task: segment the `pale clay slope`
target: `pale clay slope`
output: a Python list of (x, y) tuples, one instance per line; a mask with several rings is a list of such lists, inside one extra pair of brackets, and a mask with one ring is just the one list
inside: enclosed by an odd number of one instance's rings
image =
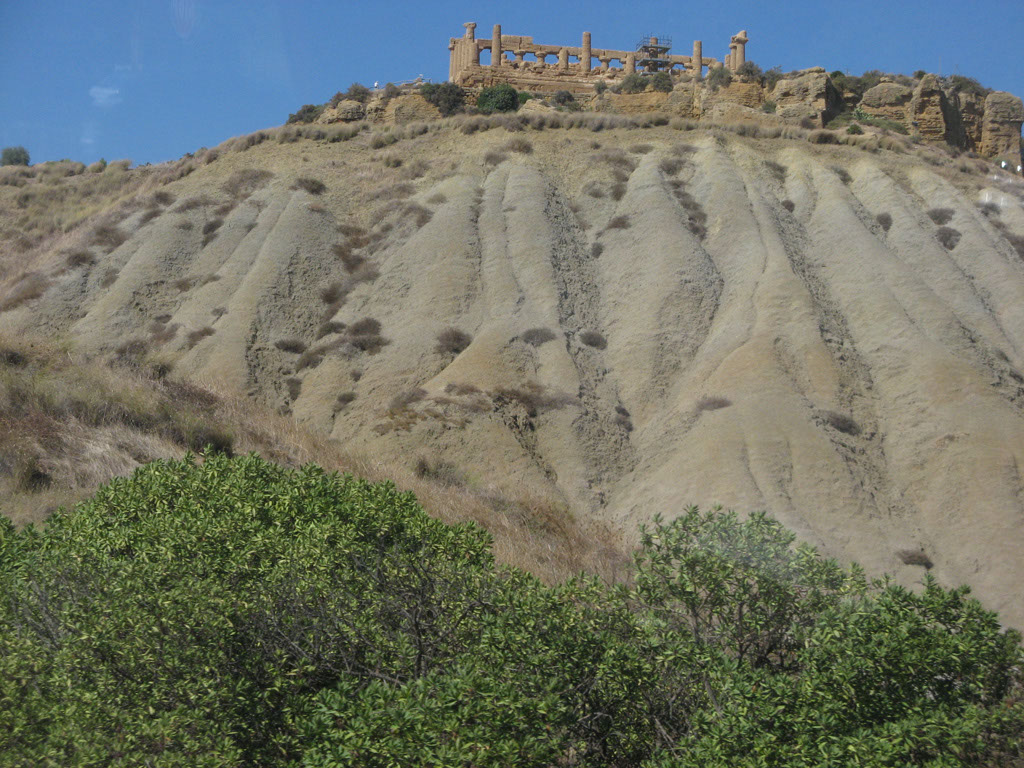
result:
[[(561, 131), (527, 135), (536, 151), (487, 166), (481, 156), (509, 138), (502, 130), (471, 136), (441, 132), (398, 144), (390, 153), (433, 163), (411, 198), (434, 212), (423, 227), (366, 199), (371, 188), (392, 182), (373, 151), (354, 143), (302, 149), (311, 162), (299, 165), (294, 148), (270, 146), (227, 157), (170, 187), (179, 197), (217, 187), (236, 166), (267, 167), (277, 177), (229, 214), (215, 241), (201, 248), (205, 209), (160, 215), (87, 274), (69, 273), (34, 306), (0, 315), (0, 323), (67, 334), (91, 350), (111, 349), (129, 338), (144, 337), (152, 318), (165, 313), (183, 328), (161, 352), (178, 358), (174, 375), (225, 379), (358, 450), (410, 463), (421, 455), (453, 462), (475, 483), (547, 488), (581, 514), (609, 519), (628, 534), (657, 512), (670, 517), (688, 503), (767, 511), (830, 554), (914, 584), (924, 572), (897, 559), (898, 550), (924, 548), (944, 584), (967, 583), (1010, 624), (1024, 625), (1019, 585), (1024, 574), (1024, 378), (1024, 264), (976, 205), (979, 199), (917, 160), (790, 142), (761, 142), (664, 130), (602, 134)], [(390, 343), (374, 356), (341, 344), (318, 365), (294, 373), (296, 357), (273, 347), (276, 340), (298, 336), (313, 345), (324, 307), (318, 291), (347, 274), (330, 250), (340, 221), (392, 225), (369, 258), (380, 276), (356, 286), (334, 319), (348, 324), (367, 316), (379, 320)], [(621, 201), (584, 193), (593, 181), (611, 187), (610, 170), (590, 144), (596, 137), (604, 149), (648, 141)], [(679, 177), (708, 215), (706, 239), (693, 235), (660, 163), (680, 140), (695, 145)], [(568, 402), (530, 415), (517, 403), (484, 394), (445, 393), (446, 385), (473, 385), (486, 393), (532, 383)], [(951, 252), (938, 243), (927, 209), (949, 207), (962, 240)], [(437, 333), (450, 325), (473, 335), (471, 347), (456, 356), (435, 351)], [(331, 190), (321, 200), (288, 185), (299, 174), (321, 177)], [(1024, 233), (1020, 200), (989, 190), (1004, 202), (1002, 221)], [(551, 328), (558, 338), (534, 348), (518, 338), (530, 328)], [(846, 435), (827, 422), (828, 411), (851, 415), (862, 431)], [(181, 292), (172, 281), (207, 274), (220, 278)], [(404, 406), (390, 405), (395, 395), (419, 387), (428, 394)], [(187, 350), (185, 332), (206, 326), (216, 332)], [(604, 334), (606, 350), (585, 346), (579, 336), (590, 329)], [(732, 405), (708, 411), (696, 407), (703, 397), (726, 398)], [(290, 403), (285, 378), (302, 378), (301, 394)], [(115, 283), (103, 289), (100, 278), (110, 265), (120, 269)], [(336, 396), (355, 391), (356, 401), (334, 413)], [(629, 228), (604, 230), (613, 216), (628, 216)], [(783, 182), (765, 165), (768, 159), (788, 168)], [(888, 234), (874, 220), (884, 211), (893, 217)], [(832, 166), (846, 167), (853, 180), (846, 185)]]

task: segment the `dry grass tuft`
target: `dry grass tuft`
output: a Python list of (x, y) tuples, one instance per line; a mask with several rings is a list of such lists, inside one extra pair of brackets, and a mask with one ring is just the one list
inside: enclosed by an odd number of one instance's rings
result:
[(278, 349), (284, 352), (294, 354), (302, 354), (307, 348), (307, 344), (300, 339), (293, 337), (288, 337), (276, 341), (274, 346)]
[(882, 227), (883, 231), (888, 232), (891, 227), (892, 223), (892, 218), (890, 214), (885, 212), (877, 214), (876, 220), (881, 227)]
[(108, 224), (102, 224), (94, 229), (90, 237), (90, 244), (106, 250), (108, 253), (114, 250), (125, 242), (129, 238), (124, 232), (114, 225)]
[(297, 190), (303, 190), (312, 195), (322, 195), (327, 189), (326, 185), (321, 181), (317, 179), (308, 177), (299, 177), (293, 184), (291, 188)]
[(608, 223), (606, 229), (627, 229), (632, 225), (628, 215), (620, 215), (612, 218)]
[(792, 213), (795, 209), (795, 203), (789, 199), (784, 199), (781, 204), (788, 212)]
[(509, 151), (524, 154), (531, 154), (533, 151), (533, 146), (530, 141), (522, 137), (514, 137), (504, 144), (504, 149)]
[(192, 350), (199, 342), (208, 337), (214, 335), (215, 331), (212, 327), (208, 326), (195, 330), (188, 333), (186, 337), (186, 348)]
[(272, 172), (262, 169), (247, 168), (236, 171), (222, 184), (222, 190), (235, 200), (244, 200), (266, 185), (275, 176)]
[(524, 332), (520, 337), (523, 342), (536, 347), (540, 346), (547, 342), (557, 338), (556, 334), (548, 328), (532, 328)]
[(906, 565), (919, 566), (929, 569), (933, 568), (933, 563), (923, 549), (904, 549), (896, 552), (896, 556)]
[(503, 152), (495, 150), (490, 150), (484, 154), (483, 159), (484, 164), (496, 166), (508, 159), (508, 155)]

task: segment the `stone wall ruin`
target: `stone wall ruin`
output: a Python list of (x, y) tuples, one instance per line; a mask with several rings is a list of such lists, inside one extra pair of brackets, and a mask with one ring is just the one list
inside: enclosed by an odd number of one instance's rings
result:
[[(722, 65), (718, 60), (702, 56), (702, 41), (694, 41), (692, 55), (669, 54), (665, 39), (647, 35), (634, 51), (594, 48), (590, 32), (583, 32), (580, 46), (536, 44), (531, 36), (504, 35), (499, 24), (494, 24), (491, 39), (476, 38), (476, 22), (467, 22), (464, 36), (449, 40), (450, 61), (449, 80), (463, 88), (479, 88), (507, 82), (517, 89), (535, 92), (552, 92), (564, 90), (574, 93), (591, 92), (598, 81), (613, 82), (635, 72), (665, 71), (676, 79), (686, 73), (694, 80), (701, 80), (705, 69)], [(731, 39), (724, 65), (735, 72), (745, 61), (746, 32), (742, 31)], [(481, 54), (490, 51), (490, 64), (481, 64)]]

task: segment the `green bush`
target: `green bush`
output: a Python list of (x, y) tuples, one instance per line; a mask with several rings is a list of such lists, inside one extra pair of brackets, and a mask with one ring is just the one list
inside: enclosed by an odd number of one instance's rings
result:
[(369, 101), (372, 95), (372, 91), (367, 87), (357, 82), (353, 82), (343, 95), (343, 99), (356, 101), (364, 104)]
[(648, 83), (647, 79), (642, 75), (638, 73), (633, 73), (623, 78), (619, 85), (619, 89), (622, 93), (631, 94), (640, 93), (646, 90)]
[(752, 61), (746, 61), (737, 69), (736, 74), (754, 78), (761, 78), (764, 74), (760, 66)]
[(480, 112), (487, 114), (498, 112), (509, 112), (516, 111), (520, 105), (519, 95), (513, 87), (505, 82), (497, 85), (483, 88), (477, 99), (477, 107)]
[(289, 471), (252, 456), (233, 458), (211, 451), (204, 460), (158, 461), (102, 488), (93, 499), (53, 515), (44, 530), (0, 524), (0, 765), (355, 766), (762, 766), (932, 766), (1010, 764), (1024, 755), (1021, 640), (961, 589), (945, 590), (927, 575), (919, 595), (823, 559), (765, 514), (737, 515), (689, 508), (669, 524), (657, 519), (642, 535), (629, 588), (581, 577), (550, 588), (517, 569), (495, 567), (487, 534), (472, 524), (449, 526), (427, 516), (409, 493), (308, 467)]
[(772, 91), (780, 80), (785, 78), (780, 66), (775, 66), (768, 70), (764, 73), (765, 85), (768, 91)]
[(726, 67), (720, 66), (710, 69), (707, 76), (707, 82), (712, 91), (716, 91), (721, 87), (726, 87), (731, 83), (732, 75)]
[(651, 86), (655, 91), (664, 92), (671, 92), (674, 88), (671, 76), (666, 72), (656, 72), (650, 79)]
[(305, 104), (296, 113), (290, 114), (285, 124), (304, 123), (309, 123), (313, 122), (321, 115), (324, 110), (324, 105), (319, 105)]
[(29, 152), (22, 146), (14, 146), (4, 148), (0, 157), (0, 166), (17, 165), (27, 166), (30, 162)]
[(461, 110), (464, 102), (465, 94), (461, 87), (451, 82), (440, 84), (427, 83), (421, 86), (419, 92), (427, 101), (437, 107), (443, 116), (449, 116)]

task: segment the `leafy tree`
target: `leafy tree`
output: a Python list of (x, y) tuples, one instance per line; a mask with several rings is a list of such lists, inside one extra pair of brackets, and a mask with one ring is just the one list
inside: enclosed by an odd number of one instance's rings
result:
[(755, 78), (761, 78), (764, 74), (760, 66), (758, 66), (754, 61), (746, 61), (736, 70), (736, 74), (743, 76)]
[(495, 566), (487, 533), (472, 525), (449, 526), (428, 517), (409, 494), (309, 467), (289, 470), (249, 457), (209, 453), (203, 460), (160, 461), (114, 481), (76, 509), (56, 512), (43, 530), (0, 524), (0, 763), (5, 765), (390, 766), (397, 765), (578, 766), (937, 766), (1007, 764), (1024, 756), (1021, 638), (969, 597), (965, 588), (947, 591), (928, 578), (919, 595), (826, 560), (769, 517), (687, 509), (675, 520), (643, 530), (632, 586), (607, 586), (584, 576), (550, 588), (520, 570)]
[(497, 85), (483, 88), (477, 99), (477, 107), (479, 111), (485, 114), (516, 111), (520, 105), (519, 96), (516, 90), (510, 84), (502, 83)]
[(22, 146), (14, 146), (4, 148), (0, 157), (0, 166), (17, 165), (29, 166), (30, 160), (28, 151)]
[(425, 99), (439, 109), (442, 115), (446, 117), (459, 112), (462, 108), (465, 96), (463, 89), (454, 83), (446, 82), (441, 84), (428, 83), (420, 86), (419, 92)]

